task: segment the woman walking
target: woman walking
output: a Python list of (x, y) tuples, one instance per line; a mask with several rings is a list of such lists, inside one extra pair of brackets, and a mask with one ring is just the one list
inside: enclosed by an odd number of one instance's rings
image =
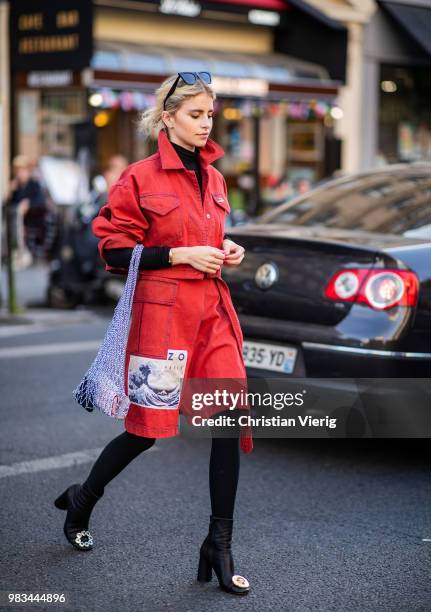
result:
[[(156, 91), (156, 106), (143, 114), (141, 127), (145, 133), (158, 132), (158, 152), (129, 166), (110, 190), (108, 201), (93, 222), (93, 232), (99, 239), (99, 252), (109, 271), (126, 273), (134, 246), (138, 243), (144, 244), (132, 310), (132, 317), (126, 352), (125, 383), (131, 404), (125, 419), (125, 431), (106, 446), (92, 468), (85, 482), (69, 486), (54, 502), (57, 507), (67, 511), (64, 530), (67, 539), (78, 550), (87, 551), (93, 548), (93, 538), (89, 530), (89, 519), (95, 504), (103, 495), (105, 486), (137, 456), (152, 446), (157, 438), (177, 436), (180, 408), (177, 379), (247, 379), (242, 353), (243, 336), (228, 287), (221, 277), (221, 266), (239, 266), (244, 256), (244, 248), (224, 236), (224, 220), (230, 210), (224, 177), (210, 164), (223, 155), (223, 149), (208, 137), (212, 127), (214, 93), (209, 72), (187, 72), (168, 77)], [(213, 569), (223, 590), (236, 595), (245, 595), (251, 590), (247, 579), (235, 573), (231, 548), (234, 507), (240, 467), (240, 449), (246, 453), (253, 451), (253, 443), (249, 426), (235, 429), (241, 437), (212, 438), (209, 465), (209, 478), (211, 509), (209, 531), (200, 548), (197, 579), (203, 583), (211, 580)], [(231, 409), (220, 414), (232, 414)]]

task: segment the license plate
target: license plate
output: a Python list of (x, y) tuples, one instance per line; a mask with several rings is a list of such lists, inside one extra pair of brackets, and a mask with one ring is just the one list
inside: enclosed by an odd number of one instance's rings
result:
[(243, 347), (243, 356), (245, 365), (249, 367), (288, 373), (292, 373), (294, 369), (297, 353), (297, 349), (293, 347), (260, 343), (244, 340)]

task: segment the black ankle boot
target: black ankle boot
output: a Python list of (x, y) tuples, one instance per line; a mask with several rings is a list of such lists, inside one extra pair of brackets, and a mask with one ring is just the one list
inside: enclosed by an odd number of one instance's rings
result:
[(74, 484), (69, 487), (56, 499), (54, 503), (56, 507), (63, 510), (67, 510), (63, 531), (68, 541), (77, 549), (83, 551), (87, 551), (93, 549), (93, 538), (88, 528), (90, 515), (97, 501), (103, 496), (94, 494), (85, 482), (83, 485), (78, 484)]
[(220, 588), (226, 592), (238, 595), (245, 595), (249, 593), (250, 587), (248, 580), (242, 576), (234, 574), (234, 564), (231, 551), (231, 544), (233, 523), (233, 519), (212, 516), (211, 514), (210, 519), (209, 532), (202, 545), (201, 544), (197, 580), (201, 582), (209, 582), (212, 577), (212, 570), (214, 570), (219, 582)]

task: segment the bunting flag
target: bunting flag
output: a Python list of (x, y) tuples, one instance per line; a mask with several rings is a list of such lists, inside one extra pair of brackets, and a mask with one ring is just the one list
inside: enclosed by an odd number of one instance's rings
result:
[[(226, 99), (216, 98), (214, 107), (216, 114), (222, 112), (227, 120), (237, 121), (245, 117), (273, 117), (278, 116), (293, 120), (323, 120), (332, 116), (331, 111), (337, 107), (337, 103), (319, 99), (297, 100), (293, 101), (284, 99), (277, 101), (268, 100), (232, 99), (227, 104)], [(155, 94), (148, 94), (134, 90), (116, 90), (108, 88), (92, 90), (91, 95), (97, 92), (100, 102), (98, 109), (120, 109), (125, 112), (134, 111), (142, 111), (153, 106), (155, 102)]]

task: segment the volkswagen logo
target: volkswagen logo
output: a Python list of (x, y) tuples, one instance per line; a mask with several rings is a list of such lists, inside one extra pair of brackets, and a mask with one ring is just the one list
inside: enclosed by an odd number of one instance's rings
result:
[(279, 276), (279, 271), (278, 267), (275, 263), (271, 262), (267, 262), (259, 267), (256, 272), (255, 277), (255, 282), (259, 288), (265, 290), (269, 288), (278, 280)]

